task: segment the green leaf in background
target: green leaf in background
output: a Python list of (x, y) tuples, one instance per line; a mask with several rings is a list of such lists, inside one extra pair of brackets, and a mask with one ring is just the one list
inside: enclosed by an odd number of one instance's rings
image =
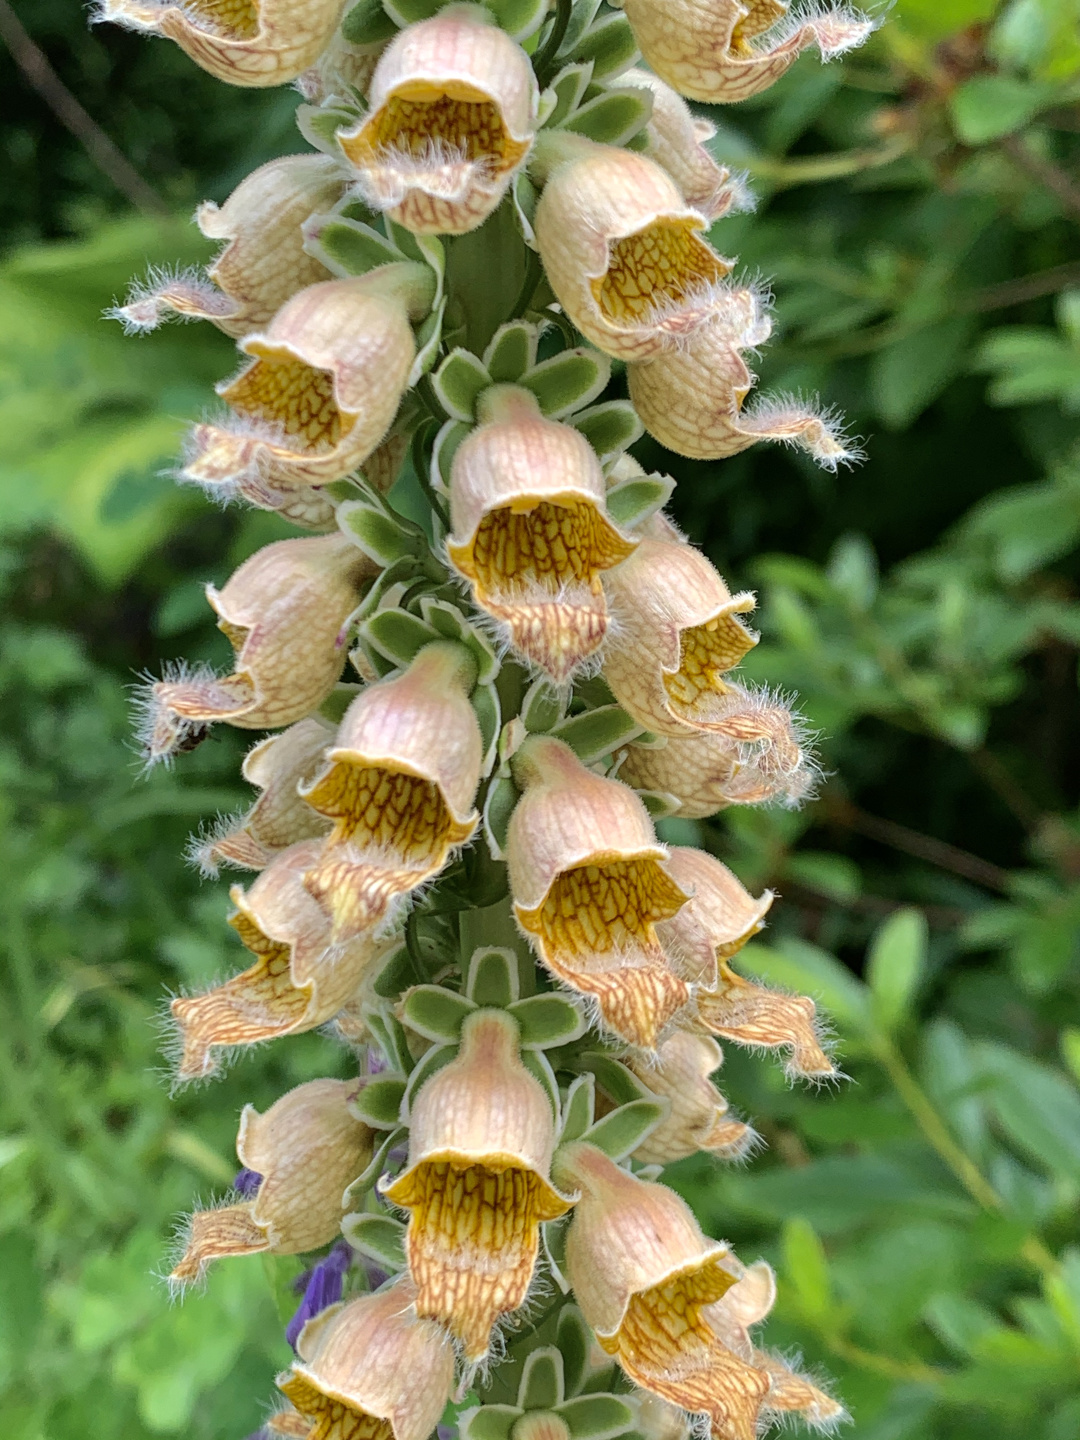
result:
[(923, 411), (964, 368), (964, 359), (975, 326), (970, 318), (961, 316), (922, 327), (880, 349), (871, 361), (869, 381), (875, 409), (885, 424), (891, 429), (903, 429)]
[(782, 1232), (784, 1263), (784, 1277), (792, 1286), (800, 1309), (809, 1321), (819, 1326), (827, 1322), (832, 1303), (831, 1286), (827, 1257), (819, 1237), (810, 1223), (801, 1217), (795, 1216), (785, 1221)]
[(829, 1020), (857, 1034), (867, 1033), (871, 1020), (870, 998), (866, 987), (860, 982), (833, 957), (818, 947), (795, 938), (784, 937), (774, 949), (753, 942), (739, 953), (740, 968), (750, 975), (798, 993), (808, 994), (820, 1004)]
[(974, 76), (958, 88), (951, 97), (951, 113), (958, 137), (967, 145), (980, 145), (1014, 132), (1026, 124), (1052, 98), (1045, 88), (1004, 74)]
[(889, 917), (875, 933), (869, 950), (867, 962), (867, 981), (870, 987), (872, 1012), (878, 1025), (887, 1032), (894, 1032), (909, 1018), (915, 996), (925, 969), (928, 932), (924, 915), (916, 909), (900, 909)]

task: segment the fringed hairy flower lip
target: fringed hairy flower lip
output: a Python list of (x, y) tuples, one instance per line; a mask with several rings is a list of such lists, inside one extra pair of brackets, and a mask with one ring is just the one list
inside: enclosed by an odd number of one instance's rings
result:
[(758, 1138), (751, 1127), (728, 1114), (728, 1102), (709, 1078), (723, 1063), (722, 1049), (711, 1039), (678, 1028), (659, 1046), (655, 1064), (629, 1061), (631, 1067), (651, 1092), (669, 1100), (669, 1113), (634, 1152), (634, 1158), (642, 1163), (665, 1165), (701, 1151), (717, 1155), (726, 1160), (743, 1158)]
[(435, 1322), (415, 1317), (416, 1290), (405, 1278), (388, 1289), (329, 1308), (307, 1323), (297, 1339), (298, 1358), (289, 1370), (278, 1376), (277, 1386), (309, 1424), (308, 1440), (427, 1440), (443, 1412), (453, 1384), (454, 1356), (447, 1336)]
[(148, 764), (167, 759), (191, 745), (212, 723), (223, 722), (246, 730), (288, 726), (319, 706), (340, 678), (346, 656), (339, 639), (341, 627), (358, 602), (364, 582), (377, 572), (373, 562), (341, 535), (277, 541), (258, 551), (240, 566), (220, 591), (207, 585), (207, 596), (234, 651), (234, 669), (223, 677), (206, 668), (167, 670), (164, 680), (151, 683), (141, 701), (140, 735)]
[(793, 14), (782, 0), (749, 0), (745, 5), (736, 0), (619, 0), (634, 30), (641, 52), (652, 70), (687, 98), (721, 105), (741, 101), (770, 87), (793, 64), (803, 50), (816, 45), (825, 61), (862, 44), (875, 27), (875, 22), (845, 5)]
[(305, 877), (305, 886), (331, 919), (335, 944), (382, 925), (407, 896), (443, 869), (453, 850), (470, 839), (479, 820), (473, 804), (482, 764), (483, 739), (468, 697), (475, 678), (475, 662), (462, 645), (436, 642), (423, 648), (405, 673), (366, 687), (349, 706), (320, 772), (300, 792), (307, 804), (334, 824), (318, 861)]
[(566, 1272), (585, 1317), (595, 1330), (599, 1342), (635, 1383), (690, 1412), (707, 1414), (717, 1440), (754, 1440), (760, 1408), (770, 1382), (726, 1345), (709, 1325), (706, 1312), (737, 1283), (742, 1268), (726, 1246), (705, 1239), (687, 1204), (666, 1187), (642, 1181), (622, 1170), (594, 1146), (579, 1142), (559, 1151), (556, 1174), (581, 1190), (566, 1242)]
[(355, 1081), (317, 1079), (295, 1087), (261, 1114), (248, 1104), (243, 1110), (235, 1148), (243, 1166), (261, 1177), (255, 1197), (239, 1204), (195, 1212), (191, 1219), (183, 1255), (173, 1270), (169, 1280), (181, 1285), (201, 1280), (208, 1265), (217, 1258), (252, 1253), (296, 1254), (320, 1248), (339, 1234), (344, 1191), (371, 1160), (373, 1133), (349, 1113), (347, 1103), (358, 1087)]
[(359, 467), (378, 446), (390, 427), (407, 384), (416, 351), (407, 298), (391, 290), (397, 279), (415, 291), (415, 309), (422, 309), (421, 291), (430, 298), (433, 275), (423, 265), (386, 266), (358, 278), (332, 280), (307, 287), (289, 299), (263, 332), (250, 335), (240, 345), (252, 362), (218, 391), (234, 412), (232, 421), (197, 424), (192, 431), (182, 477), (228, 499), (242, 484), (244, 496), (256, 502), (261, 488), (264, 508), (279, 508), (288, 492), (331, 483)]
[(814, 403), (792, 396), (761, 396), (750, 409), (742, 408), (755, 380), (739, 350), (762, 344), (770, 330), (760, 297), (750, 290), (730, 290), (715, 322), (698, 329), (677, 352), (627, 365), (628, 392), (641, 421), (652, 436), (673, 452), (693, 459), (727, 458), (765, 440), (800, 446), (825, 469), (835, 470), (839, 464), (854, 464), (863, 457), (857, 445), (845, 438), (838, 416)]
[(565, 1215), (573, 1200), (554, 1189), (549, 1178), (555, 1122), (543, 1088), (521, 1063), (516, 1022), (502, 1010), (481, 1010), (466, 1018), (458, 1057), (425, 1083), (411, 1109), (409, 1167), (384, 1192), (388, 1200), (411, 1211), (407, 1242), (409, 1270), (417, 1288), (416, 1313), (442, 1322), (461, 1342), (467, 1363), (478, 1363), (487, 1353), (497, 1319), (524, 1304), (533, 1276), (539, 1245), (539, 1224)]
[(315, 61), (332, 39), (346, 0), (181, 0), (97, 0), (96, 19), (117, 23), (134, 30), (165, 35), (179, 45), (200, 67), (229, 84), (250, 87), (266, 87), (287, 84)]
[(543, 418), (532, 395), (509, 385), (486, 396), (486, 420), (460, 445), (453, 459), (450, 484), (451, 531), (446, 550), (455, 569), (471, 583), (476, 603), (508, 630), (512, 646), (527, 662), (539, 666), (561, 685), (601, 647), (608, 624), (601, 574), (630, 556), (637, 542), (620, 531), (605, 512), (605, 480), (593, 449), (573, 427)]
[(657, 843), (652, 824), (637, 795), (617, 781), (604, 779), (587, 770), (567, 746), (552, 738), (532, 737), (515, 757), (515, 775), (524, 792), (511, 818), (507, 849), (515, 918), (551, 975), (597, 1003), (601, 1024), (631, 1044), (650, 1051), (689, 997), (689, 987), (670, 968), (656, 935), (655, 924), (674, 915), (687, 898), (665, 870), (666, 850)]
[[(559, 302), (578, 329), (604, 353), (629, 361), (667, 355), (710, 320), (725, 295), (722, 283), (732, 264), (715, 253), (699, 233), (707, 228), (706, 216), (686, 203), (675, 182), (659, 164), (643, 155), (557, 134), (552, 142), (551, 168), (535, 216), (535, 231), (544, 269)], [(569, 159), (557, 147), (566, 148)]]
[(250, 968), (200, 995), (173, 999), (170, 1009), (179, 1030), (178, 1078), (183, 1081), (208, 1077), (220, 1070), (219, 1052), (313, 1029), (329, 1021), (351, 998), (368, 968), (379, 955), (379, 947), (364, 937), (343, 945), (332, 946), (329, 919), (304, 887), (304, 875), (318, 859), (322, 841), (305, 841), (280, 854), (247, 891), (235, 885), (229, 893), (236, 909), (229, 921), (256, 960)]
[(728, 693), (722, 674), (740, 662), (759, 637), (738, 618), (754, 609), (755, 597), (747, 591), (732, 596), (721, 577), (701, 552), (680, 540), (644, 537), (632, 557), (603, 577), (612, 620), (603, 656), (604, 676), (620, 704), (643, 725), (657, 734), (685, 736), (710, 729), (718, 698)]
[(184, 319), (208, 319), (226, 334), (239, 338), (269, 323), (281, 306), (301, 289), (329, 278), (327, 268), (304, 251), (303, 222), (314, 213), (331, 208), (345, 185), (340, 164), (318, 154), (288, 156), (270, 162), (249, 174), (220, 207), (209, 201), (199, 206), (195, 218), (201, 232), (209, 238), (227, 242), (203, 277), (198, 273), (151, 273), (147, 282), (134, 286), (125, 305), (111, 312), (130, 331), (151, 331), (173, 314)]
[(477, 6), (453, 6), (400, 32), (381, 56), (372, 79), (367, 116), (351, 131), (338, 131), (339, 146), (357, 175), (357, 188), (367, 202), (415, 233), (464, 233), (478, 227), (496, 207), (532, 144), (537, 119), (538, 91), (530, 63), (523, 50)]

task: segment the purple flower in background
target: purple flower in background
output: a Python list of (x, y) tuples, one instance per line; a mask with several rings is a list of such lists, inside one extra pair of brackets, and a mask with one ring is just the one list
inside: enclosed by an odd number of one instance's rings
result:
[(247, 1168), (243, 1168), (236, 1175), (233, 1182), (233, 1189), (245, 1198), (251, 1198), (256, 1195), (262, 1183), (263, 1176), (257, 1172)]
[(287, 1326), (286, 1339), (294, 1349), (301, 1330), (307, 1321), (342, 1298), (344, 1276), (352, 1263), (352, 1252), (348, 1244), (340, 1240), (324, 1259), (317, 1264), (306, 1276), (299, 1277), (300, 1282), (305, 1282), (301, 1304)]

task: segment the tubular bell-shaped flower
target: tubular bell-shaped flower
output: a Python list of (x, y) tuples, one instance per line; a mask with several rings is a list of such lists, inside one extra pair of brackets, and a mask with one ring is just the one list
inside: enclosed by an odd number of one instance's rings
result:
[(481, 404), (483, 422), (458, 448), (452, 464), (450, 490), (452, 531), (446, 546), (452, 565), (471, 583), (476, 603), (508, 630), (512, 645), (527, 661), (544, 669), (557, 683), (565, 683), (577, 667), (597, 651), (607, 630), (607, 612), (600, 575), (630, 556), (637, 542), (623, 534), (605, 513), (605, 479), (593, 448), (575, 428), (544, 418), (534, 397), (524, 389), (504, 385), (488, 392)]
[(809, 997), (784, 994), (742, 979), (727, 962), (760, 928), (775, 896), (768, 890), (756, 901), (725, 865), (702, 851), (686, 847), (671, 847), (668, 870), (691, 898), (678, 914), (657, 928), (667, 953), (686, 967), (684, 972), (697, 983), (695, 998), (699, 1022), (711, 1033), (747, 1046), (790, 1050), (787, 1068), (790, 1074), (819, 1079), (835, 1075), (836, 1068), (822, 1046), (814, 1003)]
[(538, 90), (526, 53), (479, 6), (455, 5), (400, 32), (379, 59), (371, 84), (368, 112), (354, 130), (338, 132), (339, 146), (358, 176), (357, 187), (366, 202), (416, 233), (462, 234), (478, 227), (496, 207), (531, 146), (537, 122)]
[(305, 878), (306, 887), (332, 919), (335, 943), (380, 926), (407, 895), (440, 871), (454, 849), (469, 840), (479, 819), (472, 807), (482, 765), (483, 743), (478, 722), (468, 699), (475, 677), (475, 662), (464, 646), (436, 641), (422, 649), (404, 673), (364, 688), (347, 710), (321, 770), (300, 793), (312, 808), (335, 824), (318, 861)]
[(742, 1267), (725, 1245), (706, 1239), (687, 1204), (666, 1186), (640, 1180), (624, 1171), (594, 1146), (579, 1142), (560, 1150), (555, 1171), (560, 1182), (578, 1187), (581, 1193), (566, 1241), (566, 1273), (582, 1311), (601, 1344), (635, 1383), (688, 1411), (708, 1414), (713, 1435), (724, 1440), (754, 1440), (759, 1412), (769, 1388), (768, 1377), (733, 1351), (709, 1324), (707, 1311), (737, 1283)]
[(738, 618), (754, 609), (754, 596), (747, 591), (732, 596), (720, 575), (699, 550), (675, 538), (644, 537), (633, 555), (603, 578), (612, 621), (603, 656), (604, 676), (620, 704), (643, 725), (655, 733), (686, 736), (712, 728), (713, 711), (729, 690), (722, 673), (738, 664), (759, 638)]
[(714, 323), (698, 329), (677, 351), (627, 365), (629, 394), (643, 425), (655, 439), (676, 453), (694, 459), (728, 458), (763, 440), (799, 445), (827, 470), (860, 459), (859, 449), (845, 438), (838, 416), (798, 397), (761, 397), (749, 411), (741, 407), (755, 380), (739, 350), (761, 344), (769, 333), (769, 322), (755, 291), (728, 291), (729, 303)]
[(306, 1324), (297, 1340), (298, 1360), (276, 1380), (279, 1388), (308, 1423), (307, 1440), (427, 1440), (445, 1408), (453, 1381), (454, 1353), (445, 1334), (435, 1322), (415, 1317), (416, 1291), (406, 1278), (389, 1288), (327, 1309)]
[(199, 273), (151, 274), (147, 282), (134, 285), (125, 305), (111, 312), (130, 331), (150, 331), (174, 314), (185, 319), (208, 319), (226, 334), (241, 338), (269, 322), (287, 299), (302, 289), (330, 277), (325, 267), (304, 251), (303, 222), (313, 213), (330, 208), (345, 188), (340, 164), (327, 156), (311, 154), (288, 156), (270, 162), (248, 175), (220, 207), (209, 201), (197, 208), (195, 220), (204, 236), (227, 242), (203, 278)]
[(296, 843), (325, 834), (332, 826), (300, 798), (297, 786), (311, 779), (320, 764), (324, 750), (333, 741), (334, 728), (317, 716), (311, 716), (258, 743), (247, 753), (242, 766), (242, 777), (262, 792), (246, 814), (220, 822), (190, 847), (190, 856), (206, 874), (215, 874), (222, 863), (261, 871), (275, 856)]
[(727, 1159), (739, 1159), (747, 1153), (757, 1137), (752, 1127), (728, 1115), (728, 1102), (709, 1078), (723, 1063), (723, 1053), (712, 1039), (678, 1029), (659, 1047), (655, 1064), (627, 1061), (650, 1091), (670, 1101), (669, 1113), (634, 1152), (634, 1158), (644, 1163), (667, 1164), (702, 1150)]
[(375, 450), (392, 424), (416, 354), (409, 314), (420, 315), (431, 297), (434, 278), (425, 266), (404, 263), (383, 267), (357, 278), (332, 280), (310, 286), (291, 297), (262, 333), (250, 334), (240, 345), (252, 362), (218, 391), (234, 412), (232, 420), (194, 425), (182, 476), (227, 499), (237, 493), (265, 508), (279, 508), (290, 491), (331, 483), (356, 469)]
[(687, 897), (666, 872), (666, 849), (658, 843), (645, 807), (628, 787), (589, 772), (565, 744), (553, 738), (533, 737), (514, 758), (515, 777), (524, 791), (510, 822), (507, 851), (515, 917), (536, 948), (542, 963), (558, 980), (596, 1001), (602, 1025), (635, 1046), (651, 1049), (689, 997), (688, 985), (671, 970), (657, 939), (654, 925), (676, 913)]
[(293, 1088), (261, 1115), (251, 1104), (244, 1107), (236, 1143), (237, 1154), (246, 1172), (258, 1177), (255, 1195), (236, 1204), (196, 1212), (191, 1218), (183, 1252), (169, 1279), (181, 1285), (201, 1279), (211, 1261), (221, 1257), (259, 1253), (296, 1254), (319, 1248), (339, 1235), (344, 1191), (371, 1161), (373, 1133), (350, 1114), (346, 1104), (358, 1088), (356, 1080), (316, 1079)]
[(372, 561), (341, 535), (281, 540), (261, 549), (241, 565), (220, 591), (208, 584), (206, 594), (235, 653), (232, 673), (220, 677), (208, 668), (166, 670), (165, 679), (150, 684), (140, 703), (143, 713), (140, 734), (148, 763), (166, 759), (198, 742), (210, 725), (221, 721), (243, 729), (286, 727), (309, 713), (327, 697), (340, 677), (346, 659), (340, 629), (358, 602), (364, 581), (377, 573)]
[(251, 967), (201, 995), (174, 998), (170, 1010), (179, 1030), (178, 1079), (187, 1080), (213, 1075), (220, 1067), (218, 1052), (316, 1028), (330, 1020), (352, 996), (379, 949), (365, 937), (332, 947), (329, 919), (304, 887), (304, 875), (318, 859), (322, 841), (305, 841), (282, 853), (258, 876), (247, 893), (238, 885), (229, 892), (236, 909), (229, 921), (256, 960)]
[(554, 1118), (545, 1091), (520, 1061), (516, 1021), (504, 1011), (483, 1009), (466, 1017), (458, 1057), (425, 1083), (412, 1106), (408, 1169), (385, 1190), (386, 1199), (411, 1211), (407, 1240), (408, 1265), (417, 1288), (416, 1313), (442, 1322), (461, 1341), (467, 1363), (479, 1362), (489, 1350), (492, 1330), (499, 1318), (524, 1304), (537, 1260), (540, 1223), (564, 1215), (573, 1201), (555, 1191), (548, 1177), (554, 1141)]
[(620, 84), (634, 84), (652, 93), (652, 113), (645, 130), (647, 145), (646, 153), (672, 177), (686, 202), (712, 222), (730, 213), (752, 210), (755, 202), (742, 177), (736, 176), (715, 160), (704, 143), (716, 133), (713, 123), (694, 115), (680, 95), (656, 75), (635, 68), (620, 76)]
[(588, 339), (607, 354), (629, 361), (665, 356), (711, 319), (727, 293), (722, 283), (732, 264), (715, 253), (700, 234), (708, 226), (705, 216), (686, 202), (668, 171), (644, 155), (557, 134), (552, 142), (551, 168), (534, 218), (537, 243), (550, 284), (567, 315)]
[(97, 0), (96, 18), (140, 31), (161, 34), (175, 41), (199, 66), (225, 82), (239, 86), (266, 87), (287, 84), (313, 63), (332, 40), (346, 0)]
[(875, 27), (871, 19), (846, 6), (792, 14), (781, 0), (667, 0), (621, 0), (642, 54), (653, 71), (686, 97), (711, 104), (739, 102), (768, 88), (791, 66), (803, 50), (816, 45), (825, 61), (861, 44)]

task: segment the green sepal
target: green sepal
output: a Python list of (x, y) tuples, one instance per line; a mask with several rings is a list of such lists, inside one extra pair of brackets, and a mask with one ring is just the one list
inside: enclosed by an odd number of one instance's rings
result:
[(338, 213), (313, 215), (304, 225), (304, 249), (335, 275), (344, 278), (363, 275), (383, 265), (402, 262), (405, 258), (397, 248), (369, 224), (359, 220), (343, 218)]
[(492, 855), (497, 860), (504, 859), (510, 820), (520, 797), (520, 792), (510, 775), (497, 774), (489, 785), (483, 809), (483, 825), (485, 837)]
[(581, 1138), (584, 1142), (594, 1145), (616, 1162), (624, 1159), (633, 1152), (667, 1115), (670, 1107), (667, 1100), (641, 1100), (631, 1101), (606, 1115), (587, 1130)]
[(338, 130), (354, 128), (362, 113), (359, 108), (341, 103), (326, 106), (303, 104), (298, 106), (295, 115), (296, 124), (303, 138), (316, 149), (341, 162), (342, 156), (336, 137)]
[(493, 683), (475, 685), (470, 699), (480, 730), (483, 746), (481, 766), (481, 775), (486, 776), (490, 773), (497, 757), (497, 748), (501, 727), (501, 706), (498, 692)]
[(318, 710), (319, 715), (335, 727), (339, 724), (352, 701), (361, 691), (361, 686), (345, 682), (339, 682), (329, 696), (323, 701)]
[(364, 1021), (380, 1045), (391, 1069), (403, 1075), (408, 1075), (414, 1066), (405, 1031), (394, 1013), (386, 1006), (369, 1006), (364, 1007)]
[(565, 1274), (565, 1250), (567, 1235), (569, 1228), (569, 1217), (563, 1217), (558, 1220), (546, 1223), (541, 1227), (544, 1247), (552, 1275), (562, 1293), (567, 1294), (571, 1288)]
[(587, 1025), (578, 1007), (567, 997), (556, 992), (551, 992), (522, 999), (509, 1006), (509, 1011), (519, 1025), (521, 1048), (543, 1049), (560, 1046), (578, 1038), (586, 1031)]
[(406, 996), (402, 1011), (403, 1022), (416, 1032), (433, 1041), (454, 1044), (458, 1042), (465, 1018), (477, 1008), (474, 1002), (465, 996), (436, 985), (423, 985), (413, 988)]
[(564, 1381), (565, 1391), (568, 1397), (574, 1397), (579, 1391), (589, 1367), (589, 1358), (593, 1342), (592, 1333), (576, 1305), (567, 1305), (560, 1310), (556, 1329), (556, 1343), (563, 1357)]
[(591, 25), (600, 7), (601, 0), (576, 0), (572, 8), (568, 23), (561, 42), (559, 53), (561, 58), (571, 52)]
[(640, 56), (635, 35), (629, 22), (622, 14), (608, 14), (592, 23), (570, 48), (564, 47), (574, 62), (593, 62), (593, 79), (611, 78), (633, 65)]
[(406, 1226), (393, 1217), (363, 1212), (355, 1212), (344, 1217), (341, 1227), (345, 1239), (353, 1249), (374, 1261), (391, 1275), (401, 1272), (406, 1268), (406, 1250), (405, 1246)]
[(360, 635), (371, 646), (400, 668), (405, 668), (425, 646), (439, 639), (438, 633), (421, 619), (407, 611), (388, 608), (377, 612), (362, 625)]
[(484, 6), (494, 17), (500, 28), (520, 43), (535, 34), (545, 19), (548, 8), (547, 0), (483, 0)]
[(380, 0), (359, 0), (344, 15), (341, 25), (341, 37), (349, 43), (360, 46), (374, 45), (390, 39), (397, 33), (398, 27), (384, 8)]
[(403, 1076), (382, 1075), (370, 1080), (348, 1104), (349, 1112), (357, 1119), (371, 1128), (379, 1130), (393, 1130), (401, 1124), (401, 1109), (407, 1083)]
[(598, 351), (582, 346), (568, 349), (537, 365), (521, 377), (520, 384), (535, 396), (542, 412), (548, 418), (559, 419), (587, 405), (604, 390), (610, 377), (610, 361)]
[(595, 1112), (595, 1079), (590, 1073), (576, 1077), (569, 1087), (563, 1100), (562, 1109), (563, 1120), (559, 1143), (564, 1144), (578, 1139), (594, 1124)]
[(376, 680), (382, 679), (391, 674), (397, 669), (396, 665), (368, 644), (361, 635), (358, 643), (350, 653), (350, 659), (357, 671), (367, 681), (373, 673)]
[(520, 1418), (521, 1412), (516, 1406), (502, 1405), (485, 1405), (459, 1416), (460, 1440), (508, 1440), (514, 1423)]
[(466, 422), (474, 421), (476, 402), (480, 394), (491, 385), (492, 379), (482, 362), (468, 350), (458, 347), (448, 354), (433, 375), (432, 380), (436, 394), (442, 407), (451, 418)]
[(553, 105), (543, 122), (545, 128), (559, 127), (580, 103), (592, 79), (592, 64), (588, 62), (566, 65), (551, 81), (548, 91), (553, 97)]
[(643, 733), (643, 727), (618, 705), (610, 705), (591, 710), (565, 720), (551, 732), (552, 736), (566, 742), (586, 766), (609, 754), (621, 745), (629, 743)]
[(483, 363), (492, 383), (517, 383), (525, 372), (535, 365), (538, 339), (537, 327), (524, 320), (516, 319), (500, 326), (484, 352)]
[(518, 1408), (523, 1411), (545, 1410), (549, 1411), (562, 1404), (565, 1394), (562, 1354), (555, 1346), (545, 1346), (532, 1351), (527, 1357), (519, 1385), (517, 1397)]
[(568, 422), (583, 434), (599, 457), (603, 459), (622, 452), (644, 435), (644, 427), (629, 400), (616, 399), (593, 406), (572, 415)]
[(651, 474), (632, 477), (616, 484), (607, 491), (606, 506), (608, 514), (615, 523), (625, 529), (639, 525), (665, 506), (674, 490), (675, 482), (671, 477), (657, 474)]
[(530, 686), (521, 703), (520, 717), (528, 733), (547, 733), (563, 720), (565, 711), (565, 692), (544, 677), (540, 677)]
[(585, 136), (599, 143), (620, 146), (644, 129), (650, 119), (652, 108), (651, 93), (636, 86), (605, 91), (589, 100), (575, 111), (563, 122), (562, 129)]
[(450, 473), (454, 455), (462, 442), (474, 428), (471, 423), (449, 420), (439, 430), (436, 435), (431, 459), (431, 475), (433, 486), (444, 494), (449, 494)]
[(436, 596), (429, 595), (421, 598), (420, 607), (424, 621), (434, 629), (442, 639), (459, 642), (472, 653), (477, 665), (477, 685), (487, 685), (494, 681), (500, 671), (500, 664), (496, 650), (486, 635), (474, 626), (457, 606)]
[(524, 241), (529, 248), (536, 250), (534, 223), (540, 192), (522, 168), (515, 177), (511, 189), (511, 193), (515, 219)]
[(467, 966), (466, 995), (478, 1006), (493, 1008), (506, 1008), (512, 1006), (519, 996), (519, 980), (516, 956), (514, 952), (504, 947), (481, 947), (474, 951)]
[(596, 1052), (586, 1052), (578, 1057), (577, 1064), (581, 1071), (593, 1075), (600, 1087), (616, 1105), (621, 1106), (640, 1100), (655, 1100), (655, 1096), (628, 1068), (610, 1056)]
[(631, 1429), (637, 1423), (634, 1413), (625, 1401), (612, 1394), (595, 1394), (569, 1400), (556, 1411), (566, 1424), (574, 1440), (609, 1440)]
[(417, 1064), (409, 1078), (405, 1099), (406, 1112), (410, 1109), (416, 1095), (425, 1083), (455, 1058), (458, 1052), (457, 1044), (435, 1045), (429, 1049)]
[[(613, 1392), (620, 1383), (625, 1384), (625, 1378), (616, 1364), (611, 1363), (587, 1375), (582, 1384), (581, 1393), (587, 1395)], [(636, 1430), (629, 1432), (630, 1437), (638, 1436), (640, 1440), (644, 1440)]]
[(402, 28), (430, 18), (451, 0), (381, 0), (388, 15)]
[(343, 1197), (343, 1208), (358, 1205), (380, 1178), (389, 1152), (407, 1138), (408, 1130), (404, 1127), (398, 1127), (387, 1135), (373, 1155), (372, 1159), (361, 1175), (348, 1186)]
[(401, 945), (390, 953), (371, 982), (374, 993), (381, 998), (395, 1000), (416, 980), (412, 960), (406, 946)]
[(647, 812), (653, 820), (667, 818), (678, 813), (683, 801), (669, 792), (645, 791), (640, 790), (636, 792), (644, 805)]
[(428, 315), (416, 328), (415, 335), (417, 349), (408, 379), (409, 387), (415, 386), (419, 379), (430, 371), (436, 360), (442, 339), (442, 326), (447, 302), (445, 297), (439, 297)]
[(548, 1097), (554, 1116), (558, 1119), (560, 1107), (558, 1085), (554, 1072), (540, 1049), (521, 1049), (521, 1060), (526, 1069), (540, 1082)]
[(377, 564), (388, 567), (401, 560), (423, 561), (430, 558), (430, 550), (426, 536), (420, 527), (379, 504), (365, 500), (343, 502), (337, 509), (338, 527)]

